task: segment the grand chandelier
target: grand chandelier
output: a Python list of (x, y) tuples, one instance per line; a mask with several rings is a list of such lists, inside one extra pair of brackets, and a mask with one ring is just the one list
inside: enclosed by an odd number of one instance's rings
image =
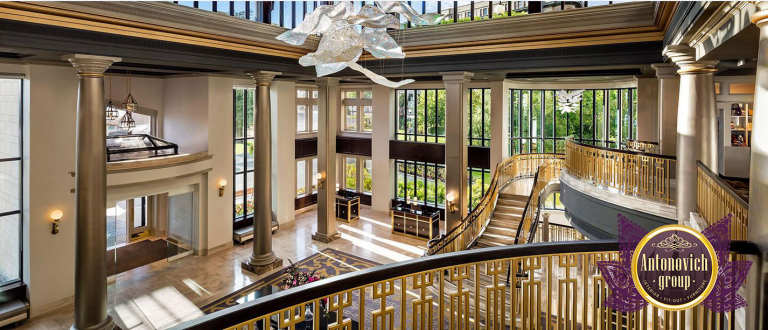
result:
[(275, 37), (291, 45), (302, 45), (311, 34), (322, 35), (317, 51), (301, 57), (299, 63), (303, 66), (315, 66), (318, 78), (338, 72), (348, 67), (362, 73), (374, 82), (392, 88), (396, 88), (415, 81), (411, 79), (393, 82), (361, 66), (357, 63), (364, 49), (378, 59), (400, 59), (405, 57), (402, 49), (392, 37), (387, 33), (387, 29), (400, 29), (400, 20), (393, 14), (398, 14), (415, 25), (434, 25), (439, 23), (448, 15), (433, 14), (419, 14), (404, 1), (386, 2), (376, 0), (375, 5), (365, 5), (355, 14), (352, 2), (343, 1), (333, 5), (318, 6), (304, 21), (295, 28)]

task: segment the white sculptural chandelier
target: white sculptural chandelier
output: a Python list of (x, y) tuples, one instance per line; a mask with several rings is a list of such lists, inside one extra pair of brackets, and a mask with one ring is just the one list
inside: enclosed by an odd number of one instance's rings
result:
[[(338, 72), (348, 67), (362, 73), (376, 83), (393, 88), (397, 88), (414, 81), (410, 79), (393, 82), (361, 66), (357, 62), (364, 49), (378, 59), (394, 59), (406, 57), (401, 48), (387, 32), (387, 28), (400, 29), (400, 20), (393, 14), (399, 14), (412, 23), (419, 25), (434, 25), (443, 20), (447, 15), (433, 14), (419, 14), (404, 1), (388, 2), (376, 1), (375, 5), (365, 5), (355, 14), (352, 2), (344, 1), (336, 4), (319, 6), (295, 28), (280, 35), (276, 38), (292, 45), (302, 45), (311, 34), (322, 35), (317, 51), (301, 57), (299, 63), (303, 66), (315, 66), (318, 78)], [(361, 29), (355, 28), (360, 25)]]
[(575, 111), (580, 108), (580, 103), (584, 90), (574, 90), (569, 92), (562, 90), (557, 92), (557, 102), (560, 108), (562, 113), (570, 113)]

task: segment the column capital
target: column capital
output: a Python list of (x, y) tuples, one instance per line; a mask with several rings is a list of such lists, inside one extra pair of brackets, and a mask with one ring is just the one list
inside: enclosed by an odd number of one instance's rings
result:
[(763, 27), (768, 21), (768, 1), (756, 1), (757, 10), (751, 17), (751, 21), (759, 27)]
[(269, 86), (274, 78), (278, 75), (283, 74), (280, 72), (269, 71), (261, 70), (257, 70), (253, 71), (246, 72), (259, 86)]
[(669, 63), (655, 63), (650, 66), (656, 71), (656, 77), (660, 79), (676, 78), (677, 68), (675, 64)]
[(466, 83), (470, 82), (475, 73), (463, 71), (456, 71), (454, 72), (440, 72), (443, 78), (443, 81), (447, 84), (452, 83), (450, 84)]
[(123, 58), (81, 54), (69, 54), (61, 57), (61, 59), (69, 61), (78, 71), (78, 76), (103, 76), (104, 72), (115, 62), (120, 62)]
[(686, 45), (668, 45), (663, 51), (663, 55), (668, 57), (681, 68), (677, 73), (681, 75), (688, 74), (702, 74), (713, 73), (717, 71), (714, 67), (719, 61), (703, 60), (696, 60), (696, 52), (694, 48)]
[(338, 86), (339, 84), (340, 79), (339, 78), (327, 77), (316, 77), (315, 80), (316, 85), (321, 86)]

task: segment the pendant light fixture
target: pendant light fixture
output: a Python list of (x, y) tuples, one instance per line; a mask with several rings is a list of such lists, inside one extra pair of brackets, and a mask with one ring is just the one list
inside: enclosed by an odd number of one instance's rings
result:
[(134, 128), (136, 124), (132, 117), (132, 113), (138, 109), (138, 104), (134, 98), (131, 93), (131, 82), (130, 71), (127, 77), (127, 90), (128, 94), (122, 104), (123, 109), (127, 112), (120, 121), (118, 127), (125, 131), (129, 131)]
[(108, 122), (113, 121), (118, 118), (119, 114), (117, 110), (112, 101), (112, 76), (110, 73), (109, 82), (109, 101), (106, 107), (106, 121)]

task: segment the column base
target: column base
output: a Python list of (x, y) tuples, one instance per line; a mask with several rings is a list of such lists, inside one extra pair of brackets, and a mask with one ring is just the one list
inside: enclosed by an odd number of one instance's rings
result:
[(117, 328), (112, 317), (108, 315), (106, 319), (101, 323), (100, 324), (84, 328), (79, 328), (75, 325), (73, 324), (70, 328), (70, 330), (112, 330)]
[(327, 244), (340, 238), (340, 234), (337, 232), (329, 235), (323, 233), (317, 232), (312, 235), (312, 239), (316, 241), (318, 241)]
[(273, 269), (277, 268), (282, 267), (283, 263), (283, 259), (275, 258), (272, 262), (265, 264), (252, 264), (250, 259), (246, 260), (241, 263), (241, 268), (245, 270), (256, 274), (257, 275), (261, 275)]

